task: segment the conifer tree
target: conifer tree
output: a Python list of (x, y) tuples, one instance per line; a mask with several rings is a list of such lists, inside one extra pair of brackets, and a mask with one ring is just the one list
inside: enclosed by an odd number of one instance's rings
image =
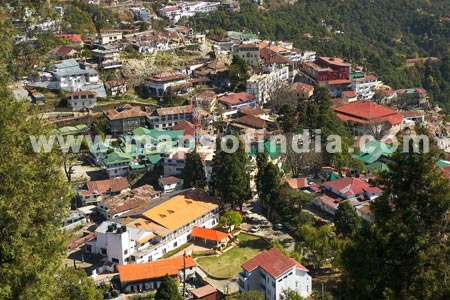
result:
[[(250, 185), (250, 179), (248, 169), (248, 164), (249, 162), (248, 155), (245, 151), (242, 141), (238, 138), (239, 142), (237, 151), (230, 153), (223, 151), (220, 137), (216, 141), (216, 149), (212, 164), (212, 183), (215, 193), (222, 202), (231, 204), (233, 210), (238, 204), (242, 210), (243, 203), (251, 196)], [(231, 139), (228, 139), (226, 145), (231, 150), (233, 143)]]
[(185, 166), (183, 170), (182, 175), (184, 181), (183, 188), (193, 188), (204, 189), (206, 185), (206, 180), (205, 171), (199, 154), (195, 151), (186, 155), (186, 161)]
[[(351, 237), (351, 241), (345, 246), (341, 256), (342, 272), (342, 281), (338, 288), (339, 299), (430, 299), (437, 300), (450, 299), (450, 267), (449, 263), (450, 249), (448, 224), (450, 207), (450, 182), (435, 165), (440, 153), (433, 146), (429, 152), (424, 151), (403, 153), (399, 151), (393, 155), (389, 173), (384, 173), (381, 179), (386, 191), (371, 205), (375, 221), (372, 226)], [(419, 134), (425, 130), (415, 127)]]
[(166, 275), (166, 276), (162, 278), (161, 283), (155, 295), (155, 300), (182, 300), (183, 298), (179, 291), (175, 281), (173, 278), (168, 275)]

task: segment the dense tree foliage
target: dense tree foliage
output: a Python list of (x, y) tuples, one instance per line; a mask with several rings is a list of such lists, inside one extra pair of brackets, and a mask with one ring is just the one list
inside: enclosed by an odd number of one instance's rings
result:
[(168, 275), (166, 275), (166, 276), (162, 278), (161, 283), (155, 295), (155, 300), (182, 300), (183, 298), (179, 291), (176, 283), (174, 279)]
[(186, 154), (186, 161), (185, 166), (182, 172), (182, 177), (184, 181), (183, 188), (193, 188), (204, 189), (206, 186), (206, 179), (204, 167), (199, 154), (196, 151)]
[(223, 224), (229, 226), (235, 225), (233, 226), (238, 226), (242, 223), (243, 219), (241, 214), (239, 212), (232, 210), (231, 211), (227, 211), (220, 219), (220, 224)]
[(232, 90), (235, 91), (240, 88), (241, 88), (245, 89), (246, 83), (246, 81), (250, 78), (249, 67), (249, 66), (245, 60), (238, 56), (233, 56), (232, 62), (229, 67), (228, 72), (228, 77), (230, 81)]
[[(236, 205), (239, 205), (241, 209), (244, 202), (249, 199), (251, 195), (250, 186), (250, 179), (248, 169), (249, 160), (248, 155), (245, 151), (244, 146), (239, 137), (237, 137), (238, 143), (236, 151), (224, 151), (220, 137), (216, 141), (216, 148), (212, 163), (212, 185), (215, 193), (222, 202), (231, 204), (233, 210)], [(230, 150), (233, 148), (233, 142), (231, 139), (227, 139), (223, 146)]]
[(336, 229), (336, 234), (341, 234), (345, 237), (349, 236), (359, 230), (361, 226), (361, 219), (357, 214), (354, 208), (347, 202), (343, 202), (339, 204), (334, 217), (334, 222)]
[(100, 291), (96, 287), (94, 281), (90, 278), (88, 278), (84, 270), (80, 269), (73, 269), (70, 268), (62, 270), (58, 275), (57, 278), (57, 285), (59, 286), (59, 290), (57, 294), (53, 299), (70, 300), (100, 300), (104, 298)]
[(367, 70), (375, 72), (381, 80), (394, 88), (404, 88), (418, 86), (426, 86), (430, 76), (421, 71), (421, 67), (405, 65), (406, 58), (434, 56), (441, 58), (441, 62), (437, 62), (430, 65), (432, 76), (436, 83), (431, 89), (433, 98), (448, 108), (450, 107), (450, 87), (447, 76), (450, 69), (448, 43), (450, 39), (450, 22), (446, 19), (450, 14), (450, 7), (443, 1), (400, 0), (396, 1), (387, 0), (363, 2), (356, 0), (343, 1), (337, 0), (306, 0), (269, 9), (258, 9), (257, 5), (250, 1), (240, 1), (240, 11), (220, 10), (207, 16), (198, 16), (196, 22), (198, 30), (204, 30), (218, 26), (227, 30), (239, 31), (244, 30), (260, 34), (261, 38), (292, 41), (297, 48), (316, 50), (320, 56), (341, 56), (349, 59), (355, 64), (364, 66)]
[(303, 251), (304, 257), (311, 261), (315, 269), (319, 269), (327, 259), (334, 257), (337, 252), (338, 248), (338, 241), (330, 225), (324, 225), (318, 228), (307, 224), (299, 227), (299, 234), (302, 238), (301, 246), (306, 251)]
[(297, 291), (290, 289), (286, 289), (281, 292), (279, 300), (305, 300), (305, 298), (300, 295)]
[[(450, 267), (448, 263), (450, 255), (449, 232), (448, 226), (450, 203), (450, 182), (435, 165), (439, 155), (438, 151), (433, 147), (430, 152), (406, 153), (396, 153), (389, 164), (391, 172), (382, 174), (382, 183), (385, 187), (385, 192), (371, 205), (375, 221), (372, 226), (351, 237), (350, 243), (344, 248), (341, 256), (342, 272), (342, 282), (339, 287), (339, 299), (450, 299), (450, 287), (449, 283)], [(418, 133), (424, 133), (421, 128)]]

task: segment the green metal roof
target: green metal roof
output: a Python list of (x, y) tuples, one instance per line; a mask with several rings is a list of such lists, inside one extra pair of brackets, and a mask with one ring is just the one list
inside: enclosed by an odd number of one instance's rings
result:
[(440, 159), (440, 160), (437, 161), (436, 164), (437, 167), (443, 167), (450, 166), (450, 161), (448, 161)]
[(357, 155), (354, 157), (357, 159), (364, 162), (364, 163), (369, 164), (376, 162), (381, 156), (390, 156), (393, 154), (392, 145), (388, 145), (379, 141), (373, 140), (371, 141), (365, 145), (365, 150), (367, 151), (362, 151)]
[(157, 154), (153, 155), (150, 155), (146, 157), (150, 162), (152, 164), (156, 164), (162, 159), (161, 155)]
[(273, 146), (272, 147), (270, 141), (266, 141), (264, 144), (265, 149), (269, 155), (272, 160), (280, 157), (282, 153), (281, 152), (281, 146), (280, 144), (276, 144)]
[(376, 170), (385, 171), (389, 171), (389, 168), (387, 164), (380, 162), (376, 162), (369, 164), (366, 166), (367, 170), (371, 172), (372, 173)]
[(110, 153), (102, 159), (103, 163), (106, 165), (118, 164), (123, 163), (128, 163), (132, 161), (133, 159), (134, 158), (130, 155), (122, 152), (116, 151)]

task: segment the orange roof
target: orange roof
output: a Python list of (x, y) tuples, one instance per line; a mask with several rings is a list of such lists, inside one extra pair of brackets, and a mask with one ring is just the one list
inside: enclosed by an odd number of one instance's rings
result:
[(202, 298), (217, 292), (216, 288), (215, 288), (209, 284), (202, 287), (195, 289), (191, 291), (194, 296), (198, 298)]
[(128, 181), (126, 177), (116, 177), (118, 178), (106, 179), (107, 180), (90, 181), (86, 183), (88, 189), (85, 194), (93, 194), (94, 192), (98, 194), (103, 194), (107, 192), (119, 192), (129, 187), (129, 185)]
[(191, 222), (205, 214), (210, 212), (219, 207), (217, 204), (201, 201), (202, 195), (191, 197), (186, 193), (183, 194), (180, 194), (149, 210), (143, 213), (143, 217), (153, 221), (170, 230), (175, 230)]
[(354, 121), (360, 123), (380, 123), (386, 121), (393, 125), (402, 123), (402, 116), (394, 110), (370, 101), (358, 100), (342, 106), (334, 108), (334, 110), (339, 118), (344, 121)]
[[(121, 282), (126, 282), (143, 280), (162, 277), (166, 275), (178, 275), (180, 271), (184, 268), (183, 256), (177, 257), (150, 262), (139, 264), (118, 265), (119, 277)], [(191, 256), (186, 256), (185, 263), (187, 268), (195, 267), (196, 263)]]
[(228, 235), (225, 233), (216, 230), (204, 228), (202, 227), (194, 227), (191, 233), (191, 236), (219, 242), (225, 239)]
[(308, 185), (307, 178), (285, 178), (281, 180), (281, 182), (282, 184), (286, 182), (287, 182), (289, 186), (293, 189), (300, 189), (308, 187)]

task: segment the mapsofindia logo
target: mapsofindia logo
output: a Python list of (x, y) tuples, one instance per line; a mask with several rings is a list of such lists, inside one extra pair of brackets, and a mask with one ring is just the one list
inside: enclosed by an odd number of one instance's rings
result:
[[(178, 149), (185, 153), (189, 153), (200, 147), (214, 148), (216, 144), (216, 137), (208, 135), (196, 137), (189, 135), (183, 135), (176, 138), (168, 134), (162, 134), (156, 139), (151, 136), (142, 135), (138, 136), (125, 136), (119, 140), (111, 136), (69, 135), (29, 136), (33, 151), (37, 153), (43, 152), (48, 153), (52, 151), (57, 147), (63, 152), (79, 153), (83, 150), (88, 150), (92, 153), (105, 153), (112, 150), (116, 147), (127, 153), (155, 153), (172, 152)], [(264, 143), (268, 142), (271, 148), (279, 147), (281, 154), (289, 152), (300, 153), (312, 152), (341, 153), (345, 152), (354, 153), (356, 147), (345, 147), (341, 136), (335, 135), (322, 136), (320, 129), (310, 131), (305, 129), (301, 134), (283, 135), (273, 135), (269, 139), (265, 139), (263, 131), (254, 131), (248, 132), (241, 136), (227, 135), (220, 138), (220, 144), (221, 150), (227, 153), (235, 153), (238, 149), (241, 140), (247, 151), (254, 150), (259, 153), (265, 152)], [(380, 139), (377, 148), (383, 151), (395, 152), (402, 146), (400, 150), (406, 153), (428, 152), (430, 143), (428, 135), (403, 135), (401, 145), (394, 135), (385, 135)], [(370, 142), (377, 140), (371, 135), (364, 135), (359, 138), (357, 149), (369, 154), (377, 149)]]

